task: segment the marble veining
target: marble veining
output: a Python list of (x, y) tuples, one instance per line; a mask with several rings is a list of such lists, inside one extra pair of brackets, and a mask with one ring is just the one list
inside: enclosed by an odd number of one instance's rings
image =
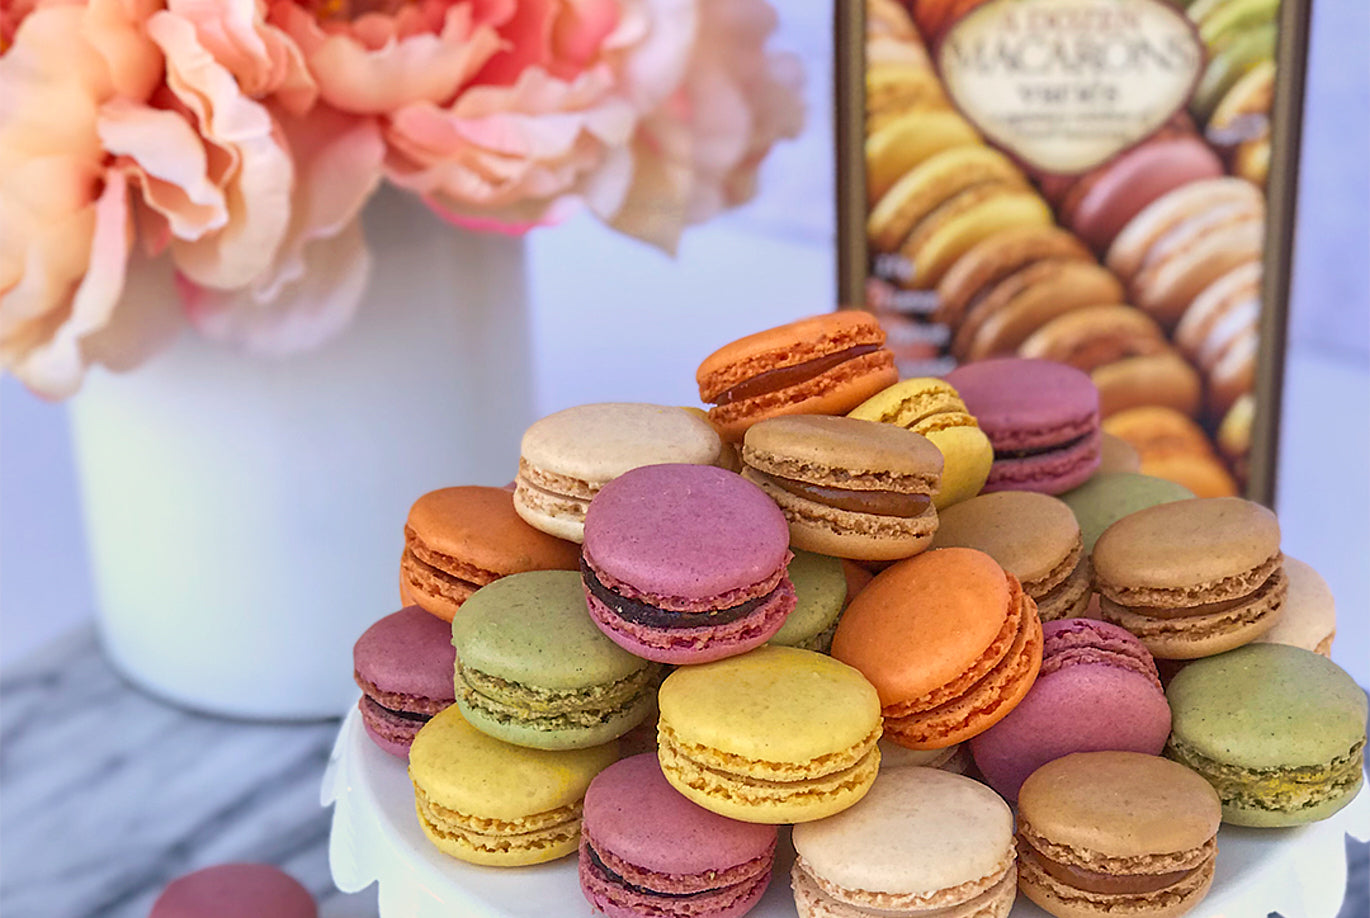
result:
[[(319, 807), (319, 784), (338, 726), (336, 721), (301, 724), (249, 724), (187, 713), (152, 698), (125, 683), (101, 656), (92, 630), (85, 627), (0, 673), (0, 913), (6, 918), (145, 918), (162, 885), (179, 874), (216, 863), (247, 860), (275, 863), (303, 882), (318, 898), (322, 918), (377, 918), (375, 890), (349, 897), (334, 890), (327, 866), (328, 811)], [(1339, 918), (1370, 916), (1370, 846), (1348, 840), (1349, 894)]]

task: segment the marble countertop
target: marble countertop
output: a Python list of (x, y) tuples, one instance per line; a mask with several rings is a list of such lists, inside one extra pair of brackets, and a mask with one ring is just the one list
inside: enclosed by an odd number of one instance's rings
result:
[[(327, 865), (328, 812), (319, 806), (319, 784), (339, 724), (335, 720), (304, 724), (249, 724), (188, 713), (146, 695), (123, 681), (101, 655), (92, 629), (82, 627), (0, 673), (0, 912), (7, 918), (145, 918), (162, 885), (180, 874), (219, 862), (252, 861), (275, 863), (303, 882), (319, 900), (321, 918), (376, 918), (375, 890), (348, 897), (334, 890)], [(1370, 916), (1370, 846), (1348, 839), (1349, 893), (1339, 918)]]

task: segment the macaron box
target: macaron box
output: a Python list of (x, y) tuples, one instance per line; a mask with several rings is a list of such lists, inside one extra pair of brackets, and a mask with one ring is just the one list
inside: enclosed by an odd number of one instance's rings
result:
[[(1145, 415), (1111, 431), (1138, 448), (1144, 473), (1176, 481), (1202, 497), (1242, 495), (1270, 503), (1294, 207), (1294, 185), (1309, 0), (863, 0), (838, 5), (835, 68), (837, 78), (838, 302), (871, 309), (887, 327), (901, 376), (942, 376), (953, 367), (1014, 357), (1064, 363), (1088, 375), (1096, 387), (1103, 422), (1143, 408)], [(1200, 443), (1180, 460), (1158, 444), (1156, 425), (1171, 429), (1180, 421), (1195, 429)], [(992, 440), (995, 425), (961, 392)]]
[[(897, 379), (882, 327), (869, 315), (833, 313), (758, 332), (703, 359), (697, 381), (705, 411), (627, 403), (574, 407), (530, 427), (513, 490), (459, 485), (417, 497), (404, 528), (398, 603), (357, 639), (353, 666), (362, 695), (333, 764), (335, 878), (346, 888), (380, 878), (383, 915), (427, 916), (434, 902), (481, 915), (556, 914), (641, 918), (996, 916), (1013, 914), (1177, 916), (1200, 909), (1211, 888), (1240, 897), (1242, 864), (1276, 864), (1296, 848), (1291, 831), (1361, 813), (1367, 696), (1325, 655), (1336, 625), (1330, 595), (1312, 567), (1284, 558), (1275, 515), (1239, 497), (1195, 498), (1133, 471), (1104, 471), (1099, 392), (1089, 374), (1061, 363), (1015, 357), (964, 366), (943, 378)], [(1228, 866), (1223, 824), (1260, 828)], [(378, 844), (385, 867), (362, 867)]]

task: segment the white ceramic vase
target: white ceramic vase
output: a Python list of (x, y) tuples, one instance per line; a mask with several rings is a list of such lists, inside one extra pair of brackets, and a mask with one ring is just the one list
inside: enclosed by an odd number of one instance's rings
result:
[(457, 484), (503, 484), (515, 475), (520, 433), (533, 417), (524, 245), (520, 239), (455, 230), (397, 191), (383, 191), (367, 206), (366, 229), (374, 260), (371, 282), (356, 319), (345, 332), (316, 351), (279, 359), (254, 358), (191, 335), (128, 375), (93, 373), (72, 405), (73, 432), (102, 639), (113, 664), (134, 683), (183, 706), (223, 715), (264, 719), (305, 719), (340, 715), (355, 696), (350, 648), (367, 625), (398, 608), (398, 571), (404, 519), (411, 502), (426, 490)]

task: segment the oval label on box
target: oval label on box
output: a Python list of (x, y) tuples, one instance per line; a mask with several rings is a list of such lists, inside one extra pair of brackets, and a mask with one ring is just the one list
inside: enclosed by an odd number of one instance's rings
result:
[(988, 138), (1037, 169), (1069, 175), (1091, 169), (1153, 134), (1187, 103), (1205, 63), (1205, 51), (1196, 30), (1183, 11), (1162, 0), (988, 0), (949, 28), (936, 51), (936, 62), (949, 95), (958, 107)]

